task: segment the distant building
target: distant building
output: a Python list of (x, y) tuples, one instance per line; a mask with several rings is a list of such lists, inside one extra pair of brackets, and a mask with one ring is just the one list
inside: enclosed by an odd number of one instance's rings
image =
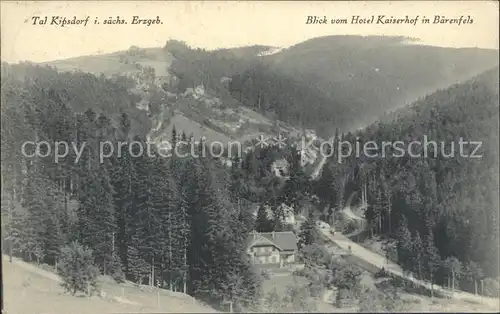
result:
[(186, 88), (186, 89), (182, 95), (183, 97), (192, 96), (194, 95), (194, 89), (192, 88)]
[(277, 176), (282, 177), (287, 176), (289, 169), (289, 164), (287, 160), (283, 159), (280, 159), (272, 163), (271, 168), (272, 172)]
[(290, 231), (284, 232), (259, 233), (254, 230), (249, 236), (247, 242), (248, 244), (247, 253), (251, 258), (254, 265), (267, 268), (279, 268), (286, 265), (295, 263), (298, 249), (297, 242), (298, 244), (298, 239), (294, 233)]
[(204, 96), (205, 94), (205, 88), (203, 84), (202, 84), (200, 85), (199, 85), (194, 88), (186, 88), (185, 92), (181, 95), (184, 97), (188, 97), (189, 96), (194, 98), (195, 99), (199, 99), (199, 98)]
[(196, 86), (194, 90), (194, 92), (197, 97), (204, 96), (205, 92), (205, 88), (203, 84)]

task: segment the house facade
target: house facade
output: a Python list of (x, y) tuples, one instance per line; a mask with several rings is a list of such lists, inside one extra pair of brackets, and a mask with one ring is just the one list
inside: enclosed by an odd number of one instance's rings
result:
[(259, 233), (254, 231), (249, 235), (247, 253), (251, 258), (253, 263), (259, 267), (270, 268), (277, 268), (286, 266), (286, 265), (295, 263), (298, 248), (297, 246), (298, 240), (295, 234), (291, 231), (283, 232), (279, 232)]

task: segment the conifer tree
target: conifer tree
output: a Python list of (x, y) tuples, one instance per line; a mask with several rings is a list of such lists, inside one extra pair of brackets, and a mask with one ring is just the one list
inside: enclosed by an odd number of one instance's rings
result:
[(273, 229), (272, 221), (269, 219), (267, 211), (264, 205), (261, 205), (258, 210), (256, 219), (255, 224), (255, 230), (258, 232), (271, 232)]
[(299, 235), (299, 241), (298, 243), (300, 248), (310, 245), (318, 241), (319, 235), (319, 230), (317, 230), (315, 213), (311, 210), (309, 210), (308, 216), (306, 221), (301, 225), (301, 231)]
[(426, 270), (429, 275), (428, 277), (431, 283), (431, 293), (434, 294), (433, 286), (435, 278), (435, 275), (441, 264), (439, 253), (435, 246), (433, 230), (429, 228), (426, 238), (424, 247), (425, 263)]

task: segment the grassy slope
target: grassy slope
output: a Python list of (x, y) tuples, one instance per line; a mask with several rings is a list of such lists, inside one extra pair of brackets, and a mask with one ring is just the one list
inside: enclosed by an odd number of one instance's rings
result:
[(231, 139), (227, 136), (222, 133), (213, 130), (197, 122), (192, 120), (181, 114), (176, 114), (171, 120), (167, 127), (166, 127), (162, 133), (161, 139), (163, 140), (170, 141), (173, 127), (175, 126), (177, 132), (185, 132), (188, 136), (192, 134), (196, 140), (204, 136), (208, 142), (219, 141), (223, 143), (228, 143)]
[[(140, 73), (140, 69), (136, 67), (135, 63), (139, 64), (143, 67), (150, 66), (154, 68), (157, 77), (169, 77), (168, 68), (174, 57), (162, 48), (144, 48), (138, 53), (134, 54), (127, 51), (121, 51), (108, 54), (85, 56), (62, 60), (59, 60), (43, 63), (55, 68), (59, 71), (81, 71), (91, 73), (95, 75), (103, 74), (107, 76), (118, 75), (130, 75)], [(200, 123), (200, 117), (191, 115), (194, 114), (187, 108), (179, 108), (184, 115), (177, 115), (173, 117), (168, 125), (163, 125), (161, 132), (154, 134), (154, 138), (166, 140), (170, 140), (171, 130), (175, 124), (177, 131), (183, 131), (197, 138), (204, 136), (210, 141), (219, 141), (226, 143), (231, 139), (228, 135)], [(219, 50), (222, 56), (235, 56), (243, 58), (256, 55), (260, 52), (270, 48), (266, 46), (250, 46), (245, 47)], [(240, 108), (240, 116), (245, 117), (251, 121), (258, 124), (271, 125), (271, 121), (260, 114), (247, 108)], [(235, 139), (248, 140), (248, 134), (252, 134), (251, 139), (255, 138), (260, 133), (253, 127), (247, 127), (238, 134), (230, 134)], [(212, 116), (213, 120), (222, 123), (229, 123), (222, 117), (217, 117), (217, 113), (211, 112), (204, 117)], [(126, 59), (126, 64), (122, 61)], [(209, 107), (208, 111), (212, 111)]]
[(157, 292), (144, 291), (129, 283), (119, 285), (106, 278), (101, 278), (101, 285), (106, 294), (105, 298), (95, 296), (90, 299), (84, 296), (72, 296), (65, 293), (58, 283), (58, 278), (55, 274), (14, 258), (13, 263), (9, 263), (7, 257), (3, 255), (3, 274), (4, 305), (7, 313), (24, 314), (31, 314), (40, 313), (49, 314), (70, 313), (74, 314), (113, 313), (135, 313), (196, 312), (200, 313), (215, 312), (213, 309), (199, 304), (191, 297), (181, 293), (177, 293), (165, 290), (160, 290), (160, 306), (158, 307)]
[(78, 70), (98, 75), (102, 73), (105, 75), (121, 75), (126, 74), (139, 73), (140, 69), (137, 68), (134, 63), (140, 64), (142, 66), (149, 66), (155, 68), (155, 74), (160, 77), (164, 77), (168, 76), (168, 68), (173, 57), (161, 48), (146, 48), (141, 50), (141, 54), (132, 55), (127, 51), (120, 51), (108, 54), (83, 56), (69, 59), (52, 61), (43, 64), (55, 67), (61, 71), (69, 71)]

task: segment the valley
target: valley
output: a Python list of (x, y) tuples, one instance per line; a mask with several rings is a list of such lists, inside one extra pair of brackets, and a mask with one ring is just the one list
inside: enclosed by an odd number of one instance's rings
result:
[[(164, 47), (141, 48), (43, 63), (2, 64), (2, 268), (7, 313), (57, 313), (50, 307), (57, 303), (59, 312), (171, 312), (273, 312), (456, 311), (460, 310), (498, 312), (498, 223), (498, 51), (468, 48), (447, 48), (418, 45), (411, 38), (375, 36), (329, 36), (310, 39), (284, 49), (258, 45), (231, 49), (208, 50), (192, 47), (179, 40), (168, 40)], [(364, 151), (358, 157), (341, 150), (323, 156), (316, 145), (303, 148), (303, 138), (318, 143), (328, 139), (335, 145), (399, 140), (406, 145), (425, 136), (446, 145), (431, 149), (429, 156), (372, 158)], [(146, 156), (134, 148), (99, 158), (103, 142), (114, 144), (121, 142), (191, 144), (180, 149), (182, 156)], [(51, 144), (67, 142), (86, 151), (82, 154), (71, 152), (59, 160), (20, 154), (23, 143), (36, 140)], [(457, 138), (483, 142), (481, 160), (443, 155)], [(271, 249), (252, 256), (248, 239), (255, 232), (263, 236), (259, 245)], [(216, 141), (222, 143), (220, 156), (193, 155)], [(275, 239), (276, 233), (290, 236), (283, 244)], [(230, 143), (239, 143), (243, 151), (229, 150)]]

